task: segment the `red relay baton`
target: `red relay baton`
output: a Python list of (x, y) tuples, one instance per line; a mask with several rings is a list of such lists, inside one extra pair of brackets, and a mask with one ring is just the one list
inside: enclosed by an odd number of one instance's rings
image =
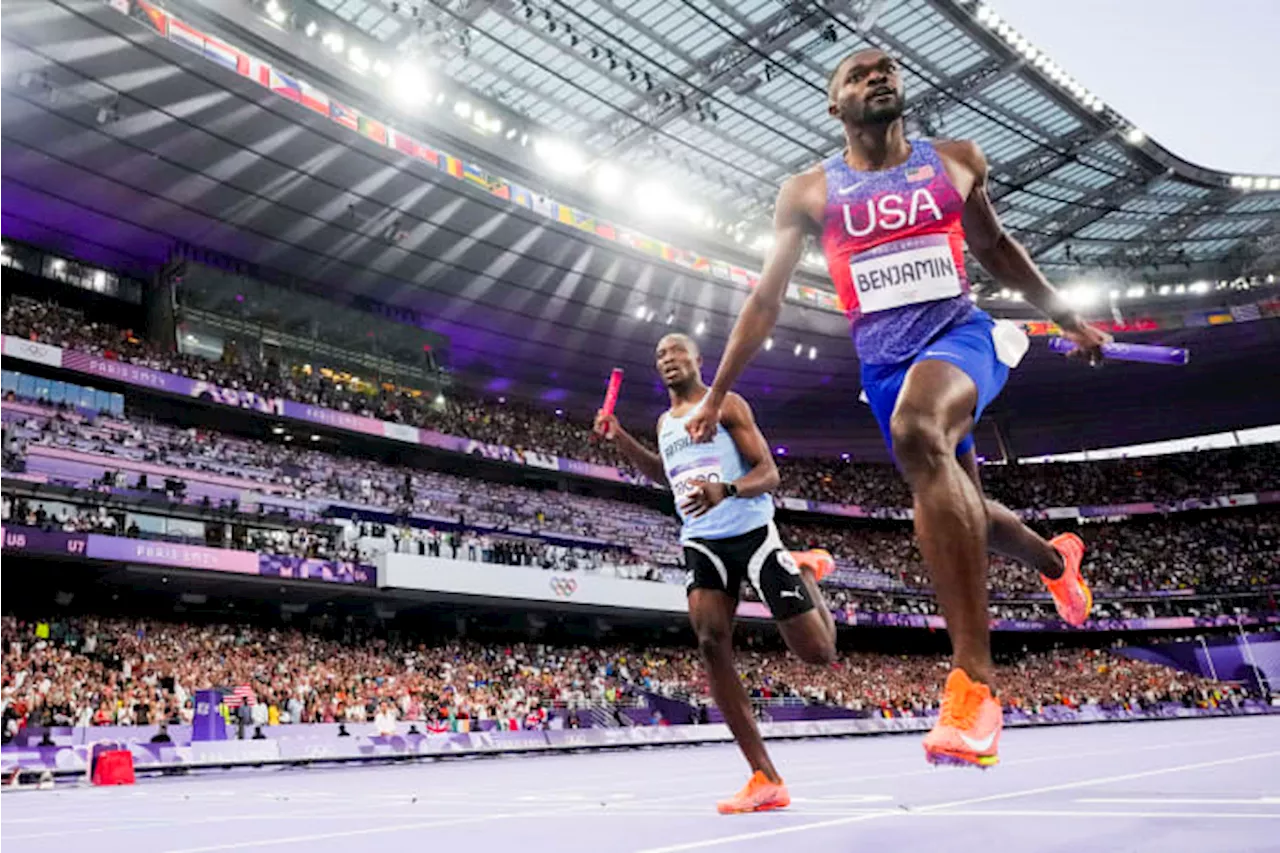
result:
[(624, 372), (622, 368), (614, 368), (611, 373), (607, 388), (604, 402), (600, 411), (606, 415), (612, 415), (616, 405)]
[(619, 394), (624, 372), (622, 368), (614, 368), (611, 373), (602, 410), (604, 414), (609, 415), (613, 414)]

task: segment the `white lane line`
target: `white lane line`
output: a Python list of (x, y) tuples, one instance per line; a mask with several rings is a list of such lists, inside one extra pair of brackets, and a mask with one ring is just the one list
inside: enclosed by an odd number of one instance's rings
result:
[(909, 811), (901, 810), (876, 814), (869, 814), (760, 831), (654, 848), (646, 848), (638, 853), (678, 853), (682, 851), (702, 849), (745, 841), (823, 829), (886, 817), (906, 817), (927, 815), (931, 813), (948, 814), (948, 810), (977, 804), (1135, 779), (1227, 765), (1265, 758), (1280, 756), (1280, 750), (1243, 756), (1180, 765), (1141, 772), (1082, 780), (924, 806)]
[(1280, 814), (1268, 813), (1227, 812), (1139, 811), (1110, 811), (1007, 809), (965, 811), (955, 810), (920, 813), (916, 816), (938, 818), (961, 817), (1044, 817), (1131, 818), (1154, 819), (1203, 819), (1280, 820)]
[(1177, 804), (1200, 805), (1280, 805), (1280, 797), (1230, 798), (1177, 798), (1161, 797), (1145, 798), (1104, 797), (1102, 798), (1082, 798), (1074, 801), (1078, 803), (1099, 804), (1115, 803), (1120, 804)]

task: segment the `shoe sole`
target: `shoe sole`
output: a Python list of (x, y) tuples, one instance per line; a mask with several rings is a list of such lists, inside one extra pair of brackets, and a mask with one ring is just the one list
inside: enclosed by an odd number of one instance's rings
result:
[(985, 770), (995, 766), (999, 763), (999, 755), (980, 755), (965, 752), (941, 749), (931, 750), (927, 748), (925, 750), (927, 762), (936, 766), (950, 766), (973, 767)]
[(724, 815), (744, 814), (785, 809), (789, 807), (791, 801), (783, 802), (773, 802), (750, 808), (736, 809), (725, 809), (717, 808), (718, 813)]

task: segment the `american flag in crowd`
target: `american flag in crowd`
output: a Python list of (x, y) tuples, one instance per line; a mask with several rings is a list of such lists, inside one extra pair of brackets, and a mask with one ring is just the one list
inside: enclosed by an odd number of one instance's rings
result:
[(250, 685), (246, 684), (242, 684), (235, 687), (230, 694), (224, 694), (223, 701), (226, 706), (231, 709), (237, 708), (242, 704), (247, 704), (251, 706), (256, 705), (256, 697)]

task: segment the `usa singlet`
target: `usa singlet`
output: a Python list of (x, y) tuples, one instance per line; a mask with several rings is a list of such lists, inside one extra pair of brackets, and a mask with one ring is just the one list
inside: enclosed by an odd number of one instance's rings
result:
[(954, 187), (932, 143), (916, 139), (906, 162), (896, 168), (871, 172), (856, 171), (847, 164), (842, 153), (823, 162), (827, 192), (821, 243), (840, 303), (850, 321), (858, 357), (866, 364), (892, 364), (912, 358), (941, 330), (968, 317), (975, 309), (968, 297), (969, 284), (963, 261), (963, 199)]
[(685, 423), (701, 405), (701, 401), (680, 418), (669, 414), (664, 418), (658, 438), (660, 453), (682, 522), (681, 542), (693, 539), (720, 539), (740, 535), (764, 527), (774, 518), (774, 506), (771, 496), (766, 494), (750, 498), (727, 498), (699, 518), (688, 517), (680, 507), (694, 480), (731, 483), (751, 470), (732, 438), (722, 425), (718, 425), (710, 443), (695, 443), (685, 431)]

